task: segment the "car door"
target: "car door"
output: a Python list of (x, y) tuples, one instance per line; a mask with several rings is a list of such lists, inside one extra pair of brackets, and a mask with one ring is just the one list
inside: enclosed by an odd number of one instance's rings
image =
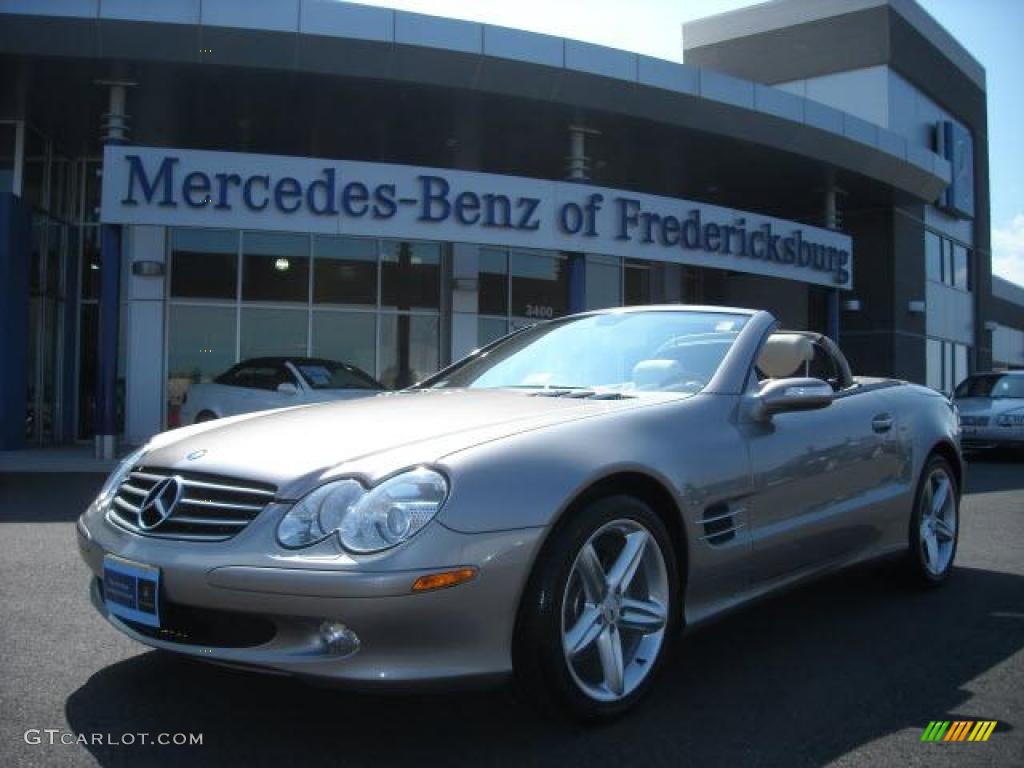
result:
[(777, 413), (767, 421), (753, 421), (746, 425), (755, 492), (750, 501), (752, 548), (751, 574), (755, 583), (771, 582), (868, 548), (880, 538), (881, 506), (895, 493), (899, 465), (893, 447), (897, 416), (877, 390), (855, 386), (837, 392), (831, 404), (819, 410)]

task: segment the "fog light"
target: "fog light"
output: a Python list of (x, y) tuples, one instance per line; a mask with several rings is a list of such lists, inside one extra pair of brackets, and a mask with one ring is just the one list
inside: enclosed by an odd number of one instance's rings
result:
[(326, 652), (338, 656), (347, 656), (356, 652), (360, 646), (359, 637), (343, 623), (331, 621), (322, 621), (319, 630), (319, 636), (321, 645)]

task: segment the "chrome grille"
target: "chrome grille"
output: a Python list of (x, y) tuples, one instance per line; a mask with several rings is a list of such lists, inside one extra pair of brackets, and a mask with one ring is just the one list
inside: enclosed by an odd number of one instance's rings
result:
[(986, 416), (970, 416), (962, 415), (960, 421), (962, 426), (985, 427), (989, 425), (990, 417)]
[[(144, 466), (134, 468), (119, 488), (107, 512), (108, 519), (114, 524), (133, 533), (151, 537), (197, 541), (221, 541), (231, 538), (245, 528), (273, 499), (277, 489), (272, 485), (202, 473), (173, 470)], [(175, 476), (179, 478), (183, 489), (181, 497), (167, 518), (154, 528), (145, 531), (140, 525), (139, 514), (147, 494), (163, 479)]]

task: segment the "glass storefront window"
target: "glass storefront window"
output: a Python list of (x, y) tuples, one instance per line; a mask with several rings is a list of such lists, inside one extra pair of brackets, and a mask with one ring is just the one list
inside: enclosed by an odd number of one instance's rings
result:
[(376, 369), (376, 314), (368, 312), (362, 313), (318, 310), (313, 312), (312, 325), (312, 355), (351, 364), (373, 375)]
[(441, 245), (437, 243), (398, 241), (382, 241), (381, 281), (381, 306), (402, 309), (424, 308), (437, 309), (440, 305), (440, 279)]
[(376, 305), (378, 276), (377, 263), (377, 241), (372, 239), (326, 236), (315, 236), (314, 241), (314, 284), (313, 299), (315, 303)]
[(925, 231), (925, 247), (926, 275), (927, 279), (936, 282), (942, 282), (942, 263), (943, 257), (942, 240), (938, 235), (929, 231)]
[(953, 380), (953, 344), (944, 341), (943, 346), (943, 384), (942, 391), (948, 393), (952, 392), (955, 383)]
[(237, 292), (238, 232), (229, 230), (174, 229), (171, 238), (170, 293), (172, 297), (223, 299), (235, 299)]
[(970, 252), (965, 246), (926, 229), (925, 240), (926, 277), (930, 281), (936, 282), (965, 291), (971, 290), (970, 279)]
[(388, 388), (405, 388), (423, 379), (439, 369), (439, 317), (403, 314), (382, 314), (380, 318), (380, 381)]
[(509, 259), (511, 306), (511, 315), (537, 321), (567, 314), (569, 301), (569, 273), (567, 259), (559, 254), (545, 252), (511, 251)]
[[(181, 228), (168, 230), (169, 302), (167, 329), (168, 367), (168, 426), (177, 426), (182, 398), (191, 383), (212, 378), (241, 361), (256, 357), (321, 357), (355, 365), (389, 386), (406, 386), (433, 374), (440, 367), (442, 243), (383, 241), (371, 238)], [(500, 318), (502, 335), (509, 320)]]
[(192, 383), (208, 381), (228, 369), (235, 361), (236, 325), (236, 309), (229, 307), (195, 306), (171, 304), (168, 315), (167, 350), (168, 382), (167, 389), (168, 411), (168, 426), (178, 426), (180, 409), (185, 394)]
[(592, 256), (588, 255), (586, 263), (585, 290), (586, 294), (586, 308), (589, 310), (620, 306), (622, 302), (622, 260), (617, 258), (611, 259), (606, 257)]
[(650, 304), (652, 300), (652, 282), (651, 278), (652, 268), (651, 263), (631, 260), (626, 260), (623, 271), (623, 306), (632, 306)]
[(931, 388), (937, 390), (942, 390), (942, 341), (934, 339), (926, 339), (926, 385)]
[(954, 368), (953, 383), (954, 387), (966, 378), (969, 373), (968, 355), (969, 347), (962, 344), (954, 344)]
[(307, 302), (309, 290), (309, 236), (303, 235), (251, 232), (244, 232), (242, 246), (244, 256), (242, 300), (277, 302)]
[(478, 312), (482, 315), (492, 315), (507, 316), (508, 310), (508, 295), (509, 289), (508, 276), (509, 272), (507, 251), (499, 249), (487, 248), (481, 248), (479, 252), (478, 273)]
[(964, 290), (969, 290), (969, 285), (968, 256), (967, 249), (963, 246), (953, 242), (952, 259), (952, 286)]
[(482, 347), (498, 339), (507, 334), (509, 325), (508, 320), (504, 318), (484, 317), (478, 317), (478, 337), (477, 341), (478, 347)]
[(243, 306), (241, 310), (240, 341), (240, 360), (264, 356), (307, 356), (307, 344), (308, 314), (303, 310), (253, 308)]

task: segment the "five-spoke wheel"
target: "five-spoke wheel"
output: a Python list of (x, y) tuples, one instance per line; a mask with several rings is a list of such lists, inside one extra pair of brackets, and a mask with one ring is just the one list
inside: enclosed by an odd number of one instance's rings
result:
[(665, 657), (668, 637), (679, 621), (681, 588), (676, 554), (663, 520), (644, 502), (634, 497), (618, 495), (599, 499), (569, 515), (552, 534), (538, 560), (538, 566), (527, 587), (517, 624), (514, 663), (518, 680), (531, 696), (580, 718), (591, 720), (614, 716), (628, 709), (647, 689)]
[(586, 694), (600, 701), (620, 699), (636, 689), (650, 671), (652, 659), (656, 658), (663, 642), (668, 615), (668, 581), (664, 555), (649, 531), (640, 522), (621, 518), (605, 524), (591, 535), (577, 555), (565, 589), (562, 616), (562, 647), (571, 676)]
[(915, 511), (911, 522), (909, 559), (913, 569), (927, 584), (937, 584), (942, 582), (951, 570), (957, 546), (959, 522), (959, 502), (960, 496), (955, 477), (947, 461), (939, 456), (932, 456), (923, 468), (917, 492)]

